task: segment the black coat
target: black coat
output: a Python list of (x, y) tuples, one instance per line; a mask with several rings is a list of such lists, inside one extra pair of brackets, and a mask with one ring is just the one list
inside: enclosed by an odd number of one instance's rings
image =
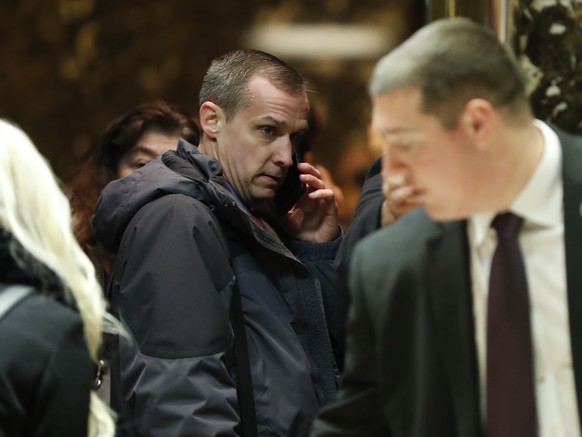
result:
[(0, 437), (82, 437), (87, 435), (90, 393), (94, 376), (94, 370), (84, 338), (82, 321), (77, 313), (48, 297), (34, 293), (26, 297), (8, 312), (0, 321)]
[[(357, 246), (350, 271), (352, 299), (349, 317), (345, 371), (337, 403), (326, 408), (314, 424), (312, 437), (389, 437), (474, 437), (482, 435), (478, 374), (474, 328), (468, 240), (465, 221), (440, 223), (430, 220), (423, 209), (417, 209), (390, 226), (368, 236)], [(564, 218), (568, 299), (572, 353), (579, 412), (582, 405), (582, 276), (580, 266), (582, 259), (582, 140), (559, 132), (563, 155)]]

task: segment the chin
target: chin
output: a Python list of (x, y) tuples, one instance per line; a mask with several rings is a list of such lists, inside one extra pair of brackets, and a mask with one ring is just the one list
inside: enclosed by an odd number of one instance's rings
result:
[(426, 210), (428, 215), (431, 219), (435, 221), (444, 222), (464, 220), (470, 217), (470, 214), (455, 213), (451, 211), (438, 211), (432, 210), (427, 207)]
[(459, 214), (455, 214), (453, 210), (449, 210), (446, 208), (440, 208), (434, 205), (425, 204), (424, 206), (428, 216), (435, 221), (453, 221), (460, 220), (466, 218)]

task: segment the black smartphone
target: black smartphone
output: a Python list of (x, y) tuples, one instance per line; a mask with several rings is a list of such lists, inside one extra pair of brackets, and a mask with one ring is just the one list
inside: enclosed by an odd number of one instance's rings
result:
[(293, 152), (293, 164), (288, 169), (286, 178), (280, 187), (279, 187), (275, 196), (275, 204), (276, 212), (281, 215), (286, 214), (300, 198), (303, 194), (305, 192), (306, 186), (299, 178), (300, 173), (297, 167), (298, 159), (297, 153)]

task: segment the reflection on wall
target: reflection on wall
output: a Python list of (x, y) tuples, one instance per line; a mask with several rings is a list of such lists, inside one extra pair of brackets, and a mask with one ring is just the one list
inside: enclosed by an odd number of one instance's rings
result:
[(530, 80), (531, 100), (536, 116), (573, 133), (582, 134), (582, 2), (577, 0), (554, 2), (535, 0), (522, 0), (515, 17), (515, 35), (514, 46), (527, 73)]
[[(124, 2), (113, 0), (55, 0), (48, 2), (33, 0), (5, 0), (0, 3), (0, 54), (3, 64), (0, 86), (0, 116), (9, 118), (20, 124), (31, 136), (61, 175), (68, 173), (88, 146), (101, 134), (112, 119), (140, 102), (162, 98), (181, 105), (192, 112), (196, 112), (199, 83), (211, 59), (225, 52), (245, 45), (251, 29), (261, 25), (365, 25), (381, 29), (387, 37), (386, 51), (417, 27), (422, 17), (422, 0), (405, 2), (373, 0), (271, 0), (266, 2), (257, 0), (201, 2), (188, 0)], [(375, 58), (328, 56), (323, 51), (320, 55), (282, 57), (298, 68), (313, 84), (312, 100), (322, 113), (323, 124), (319, 141), (314, 150), (316, 160), (333, 169), (340, 152), (353, 144), (364, 142), (369, 115), (369, 104), (366, 85)]]

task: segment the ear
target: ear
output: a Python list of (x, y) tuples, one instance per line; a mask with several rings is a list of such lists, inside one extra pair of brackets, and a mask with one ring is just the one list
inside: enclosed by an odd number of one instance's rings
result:
[(215, 138), (218, 132), (221, 119), (223, 115), (221, 108), (217, 105), (211, 102), (206, 101), (200, 106), (199, 113), (199, 120), (201, 128), (204, 134), (211, 139)]
[(466, 104), (461, 117), (461, 125), (465, 132), (476, 141), (476, 144), (483, 145), (487, 143), (492, 133), (496, 115), (495, 109), (493, 107), (490, 102), (484, 99), (477, 98), (469, 100)]

